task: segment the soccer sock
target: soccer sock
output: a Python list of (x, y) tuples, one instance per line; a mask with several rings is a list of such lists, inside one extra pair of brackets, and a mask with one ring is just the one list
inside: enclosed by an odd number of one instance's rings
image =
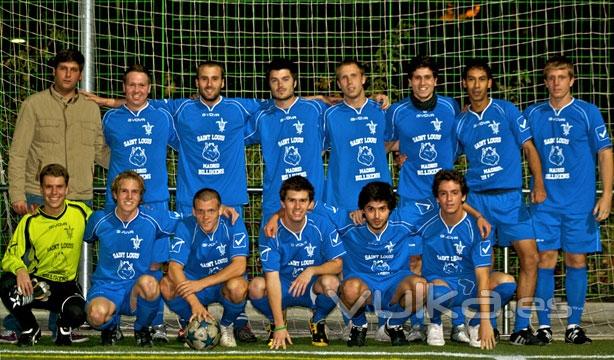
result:
[(387, 311), (393, 314), (388, 319), (384, 319), (386, 323), (390, 326), (402, 326), (409, 318), (409, 314), (406, 314), (406, 310), (399, 304), (398, 303), (394, 304), (389, 304)]
[(567, 266), (566, 269), (566, 275), (565, 284), (567, 296), (567, 300), (570, 311), (568, 319), (568, 324), (572, 324), (579, 325), (581, 322), (581, 318), (583, 313), (587, 288), (587, 267), (575, 268)]
[(185, 319), (186, 324), (181, 325), (186, 325), (188, 320), (191, 316), (191, 308), (187, 302), (182, 298), (180, 296), (176, 296), (176, 297), (170, 300), (165, 300), (167, 305), (169, 309), (178, 315), (180, 319)]
[(102, 324), (99, 328), (101, 330), (112, 330), (116, 328), (118, 324), (119, 320), (119, 316), (116, 314), (114, 314), (109, 321), (106, 322)]
[(244, 309), (243, 309), (234, 322), (234, 326), (239, 329), (245, 327), (248, 322), (248, 317)]
[(139, 296), (138, 295), (137, 300), (136, 319), (134, 323), (134, 327), (135, 331), (139, 331), (146, 328), (150, 326), (152, 322), (156, 315), (159, 305), (159, 297), (151, 301), (147, 301)]
[(336, 305), (332, 298), (326, 295), (322, 294), (317, 294), (315, 302), (315, 306), (316, 306), (312, 320), (313, 323), (316, 323), (326, 318), (327, 315), (334, 309)]
[(365, 308), (363, 307), (356, 312), (352, 318), (352, 322), (353, 326), (360, 327), (366, 327), (368, 323), (367, 321)]
[(428, 307), (429, 315), (431, 323), (436, 324), (441, 324), (441, 307), (448, 308), (451, 302), (452, 298), (447, 294), (451, 292), (451, 290), (449, 287), (441, 285), (436, 285), (433, 285), (429, 287), (428, 301), (429, 300), (433, 301)]
[(492, 290), (499, 295), (500, 299), (500, 303), (498, 304), (495, 302), (491, 308), (491, 321), (493, 329), (497, 328), (496, 323), (497, 318), (496, 313), (510, 301), (513, 297), (515, 293), (516, 289), (516, 283), (512, 282), (505, 282), (507, 283), (502, 283), (497, 286)]
[(267, 297), (263, 297), (259, 299), (250, 299), (251, 303), (252, 303), (253, 307), (263, 314), (265, 317), (271, 321), (273, 321), (273, 315)]
[(462, 308), (461, 306), (455, 306), (451, 308), (452, 314), (453, 312), (451, 322), (453, 327), (464, 325), (465, 319)]
[(224, 326), (228, 326), (234, 323), (236, 319), (243, 311), (245, 307), (246, 302), (245, 300), (239, 303), (235, 303), (223, 297), (221, 299), (221, 303), (224, 309), (222, 317), (220, 320), (220, 325)]
[(550, 305), (551, 305), (554, 293), (554, 269), (539, 268), (538, 271), (535, 295), (535, 299), (538, 300), (537, 315), (540, 326), (550, 326)]
[(423, 307), (414, 312), (410, 315), (410, 321), (412, 326), (416, 326), (418, 325), (422, 327), (424, 324), (424, 307)]
[(160, 325), (164, 324), (164, 303), (162, 297), (159, 298), (159, 299), (157, 312), (152, 322), (152, 325)]

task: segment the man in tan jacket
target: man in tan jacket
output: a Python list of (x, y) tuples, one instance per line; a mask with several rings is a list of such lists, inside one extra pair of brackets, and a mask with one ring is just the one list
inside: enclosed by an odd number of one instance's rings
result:
[(90, 205), (93, 198), (93, 174), (95, 161), (104, 166), (109, 162), (101, 129), (100, 112), (97, 105), (78, 94), (77, 84), (81, 79), (84, 62), (84, 56), (77, 50), (60, 50), (52, 60), (54, 83), (47, 89), (30, 96), (23, 102), (18, 115), (9, 154), (9, 196), (14, 211), (21, 215), (31, 211), (42, 202), (39, 185), (36, 180), (41, 169), (47, 164), (58, 163), (67, 168), (72, 179), (67, 199), (82, 201)]

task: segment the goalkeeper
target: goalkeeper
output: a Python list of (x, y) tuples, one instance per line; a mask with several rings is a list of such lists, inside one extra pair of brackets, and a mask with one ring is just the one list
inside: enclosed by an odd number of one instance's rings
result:
[(86, 222), (92, 211), (83, 203), (67, 200), (69, 174), (66, 169), (58, 164), (49, 164), (40, 171), (39, 180), (44, 203), (31, 214), (24, 215), (15, 231), (2, 260), (2, 275), (0, 279), (0, 298), (7, 309), (17, 319), (23, 330), (18, 339), (17, 346), (30, 346), (36, 343), (41, 336), (41, 330), (32, 312), (33, 308), (45, 309), (59, 314), (57, 321), (58, 333), (55, 341), (56, 345), (72, 345), (71, 328), (78, 327), (85, 322), (84, 303), (80, 288), (75, 282)]

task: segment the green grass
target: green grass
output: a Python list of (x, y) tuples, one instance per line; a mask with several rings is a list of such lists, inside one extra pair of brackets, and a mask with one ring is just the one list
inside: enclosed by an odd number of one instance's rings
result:
[(211, 351), (204, 352), (193, 351), (174, 341), (166, 345), (143, 349), (134, 346), (130, 337), (112, 347), (103, 347), (98, 345), (100, 337), (92, 337), (89, 343), (74, 345), (70, 347), (55, 347), (49, 337), (45, 337), (33, 348), (19, 348), (14, 345), (0, 345), (0, 360), (15, 359), (95, 359), (190, 359), (195, 358), (220, 359), (280, 359), (284, 358), (303, 359), (358, 359), (362, 358), (411, 359), (445, 359), (464, 358), (487, 359), (540, 359), (555, 358), (578, 359), (614, 359), (614, 341), (597, 340), (591, 345), (578, 346), (557, 342), (545, 347), (511, 346), (506, 342), (501, 342), (494, 351), (483, 351), (463, 345), (449, 343), (440, 348), (413, 344), (407, 347), (392, 347), (369, 339), (367, 347), (357, 348), (348, 348), (341, 340), (333, 340), (330, 346), (323, 348), (312, 347), (308, 338), (296, 338), (293, 344), (286, 350), (270, 351), (264, 343), (240, 345), (234, 349), (230, 349), (218, 347)]

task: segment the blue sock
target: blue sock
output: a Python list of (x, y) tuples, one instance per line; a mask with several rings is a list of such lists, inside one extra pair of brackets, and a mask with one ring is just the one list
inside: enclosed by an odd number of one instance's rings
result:
[(268, 319), (272, 321), (273, 319), (273, 315), (267, 297), (263, 297), (259, 299), (250, 299), (251, 302), (254, 308), (258, 310), (261, 313)]
[(423, 307), (412, 313), (409, 318), (412, 326), (418, 326), (418, 325), (422, 327), (424, 324), (424, 309)]
[(221, 296), (221, 303), (224, 309), (222, 317), (220, 320), (220, 325), (224, 326), (228, 326), (234, 323), (236, 319), (243, 311), (245, 307), (246, 301), (239, 303), (235, 303)]
[[(573, 324), (580, 325), (584, 307), (587, 289), (587, 267), (578, 268), (574, 268), (567, 266), (566, 269), (566, 275), (565, 284), (567, 296), (567, 300), (570, 311), (568, 319), (568, 324)], [(573, 292), (569, 290), (573, 288)]]
[(115, 329), (118, 325), (120, 316), (116, 314), (114, 314), (110, 320), (102, 324), (99, 328), (99, 330), (110, 330)]
[(160, 325), (164, 324), (164, 302), (161, 296), (159, 299), (157, 312), (152, 322), (152, 325)]
[(554, 269), (539, 268), (538, 271), (535, 295), (535, 299), (539, 300), (537, 314), (539, 325), (544, 326), (550, 326), (550, 314), (551, 310), (550, 307), (554, 294)]
[(363, 307), (356, 312), (352, 318), (352, 322), (353, 326), (362, 327), (367, 325), (368, 321), (367, 321), (365, 308)]
[(239, 329), (244, 327), (247, 325), (248, 321), (248, 317), (244, 309), (243, 309), (234, 322), (234, 327)]
[(448, 308), (453, 298), (449, 297), (448, 293), (452, 292), (449, 287), (441, 285), (433, 285), (429, 287), (428, 301), (433, 301), (433, 303), (437, 305), (438, 309), (433, 306), (428, 306), (430, 321), (434, 324), (441, 324), (441, 312), (438, 308), (441, 307)]
[(499, 295), (500, 300), (500, 304), (494, 303), (491, 309), (491, 321), (493, 329), (497, 328), (496, 323), (497, 318), (496, 313), (510, 301), (513, 297), (515, 293), (516, 289), (516, 283), (512, 282), (508, 282), (506, 283), (502, 283), (496, 286), (492, 291)]
[(134, 323), (134, 330), (139, 331), (143, 329), (148, 328), (151, 324), (156, 315), (158, 309), (159, 303), (159, 297), (151, 301), (147, 301), (139, 296), (137, 300), (136, 319)]
[(409, 318), (410, 314), (406, 314), (406, 310), (399, 304), (398, 303), (394, 304), (389, 304), (388, 308), (387, 310), (392, 314), (387, 320), (386, 318), (386, 323), (390, 326), (400, 326), (404, 324)]
[(177, 296), (170, 300), (165, 300), (166, 304), (170, 310), (178, 315), (180, 319), (184, 319), (185, 324), (181, 324), (185, 327), (192, 314), (191, 313), (191, 308), (189, 304), (185, 300), (179, 296)]
[(465, 319), (462, 308), (461, 306), (455, 306), (451, 308), (452, 312), (452, 317), (451, 322), (453, 327), (464, 325)]
[(312, 320), (313, 323), (316, 323), (326, 318), (330, 312), (334, 309), (336, 305), (332, 298), (326, 295), (322, 294), (317, 294), (315, 304), (316, 306)]

